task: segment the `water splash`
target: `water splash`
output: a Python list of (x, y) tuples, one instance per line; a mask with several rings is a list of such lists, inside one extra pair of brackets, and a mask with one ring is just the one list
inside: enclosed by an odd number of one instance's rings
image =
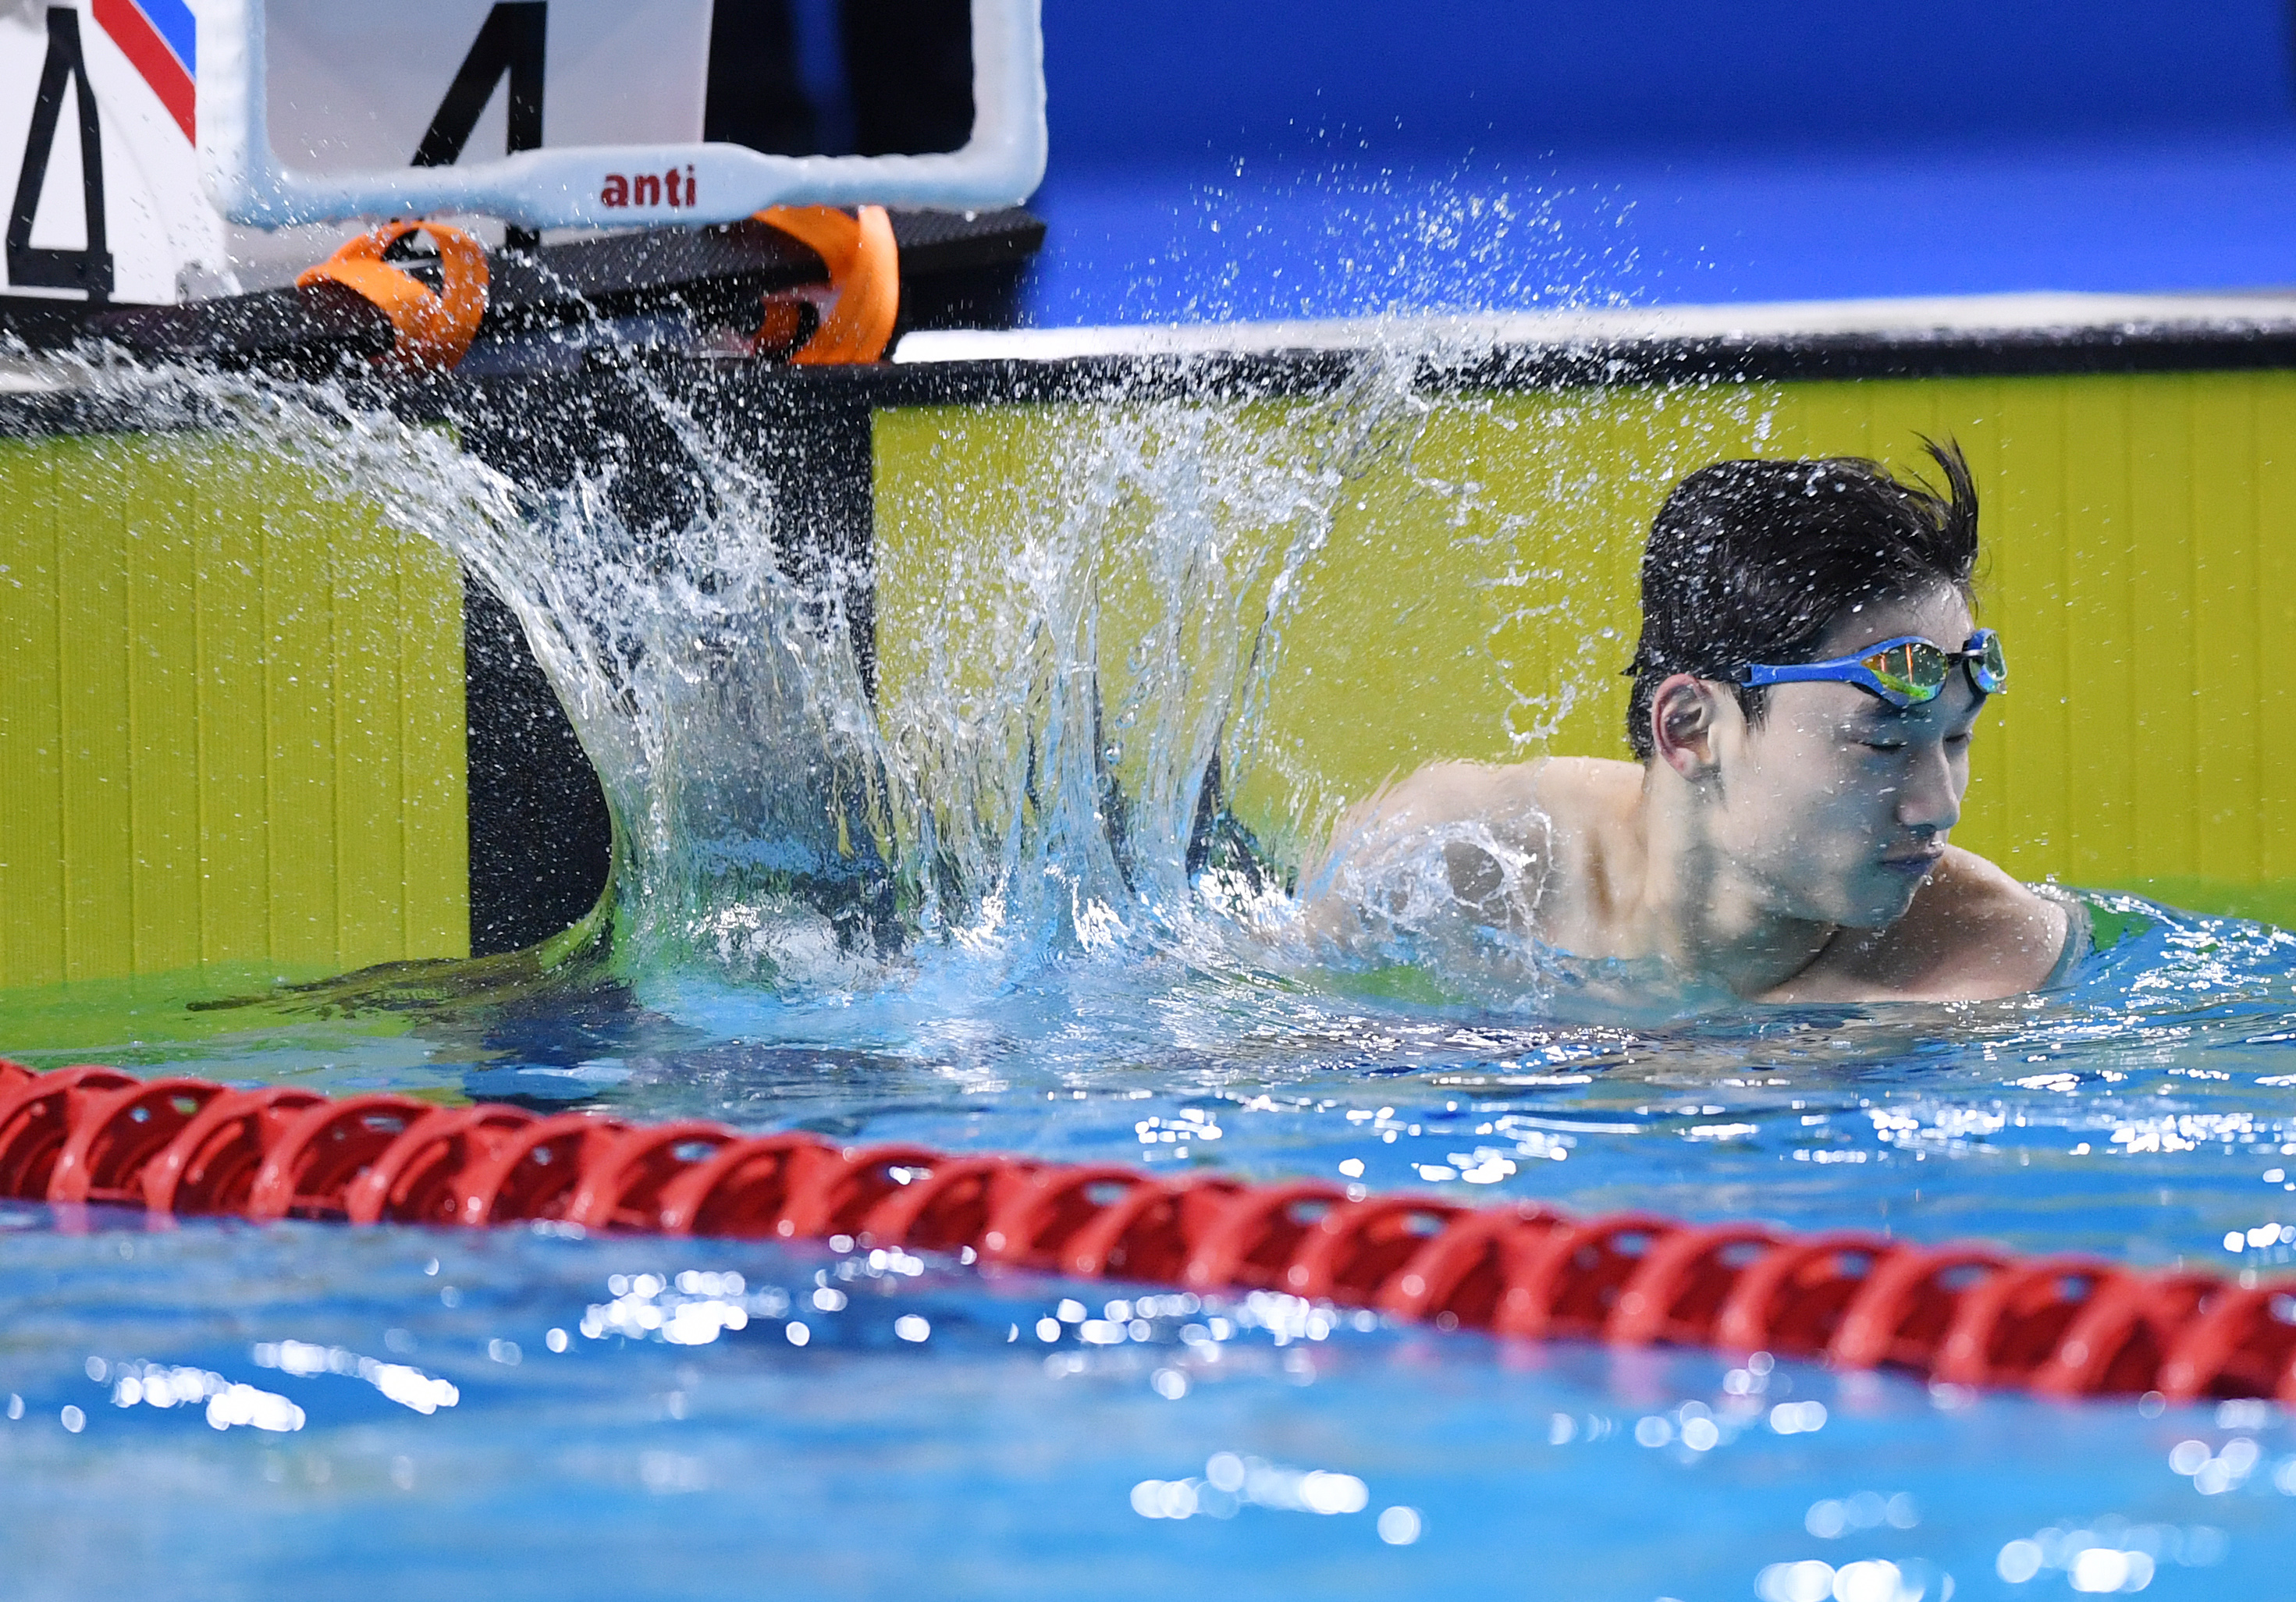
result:
[[(297, 382), (81, 363), (74, 381), (139, 426), (189, 425), (300, 469), (311, 482), (450, 551), (514, 612), (602, 781), (615, 825), (612, 961), (653, 988), (694, 980), (804, 1005), (905, 996), (961, 1011), (1053, 966), (1151, 964), (1250, 985), (1330, 985), (1332, 965), (1418, 969), (1405, 991), (1513, 1013), (1546, 1009), (1559, 981), (1530, 937), (1529, 904), (1495, 920), (1441, 868), (1456, 842), (1425, 841), (1345, 894), (1365, 909), (1366, 939), (1332, 943), (1303, 924), (1292, 893), (1370, 776), (1327, 765), (1348, 731), (1304, 727), (1290, 640), (1304, 621), (1326, 633), (1384, 560), (1390, 523), (1439, 531), (1453, 552), (1362, 614), (1360, 626), (1400, 632), (1408, 605), (1464, 607), (1482, 624), (1471, 669), (1496, 693), (1397, 676), (1395, 713), (1408, 721), (1459, 692), (1496, 707), (1468, 741), (1541, 755), (1622, 650), (1616, 628), (1584, 619), (1599, 574), (1566, 554), (1578, 532), (1606, 527), (1624, 478), (1667, 478), (1707, 428), (1738, 429), (1763, 397), (1684, 400), (1666, 384), (1547, 395), (1529, 412), (1457, 381), (1498, 358), (1489, 320), (1398, 316), (1362, 325), (1338, 377), (1308, 395), (1251, 393), (1215, 354), (1159, 365), (1080, 405), (1035, 407), (1022, 428), (933, 459), (960, 483), (909, 472), (913, 536), (869, 542), (785, 457), (810, 451), (823, 410), (755, 372), (611, 363), (545, 386), (463, 384), (414, 403), (352, 380)], [(1581, 459), (1587, 441), (1659, 421), (1681, 441), (1602, 476)], [(1506, 439), (1502, 467), (1462, 452), (1462, 423)], [(962, 435), (964, 415), (910, 412), (907, 426)], [(1492, 477), (1525, 479), (1537, 503), (1509, 510)], [(1394, 746), (1459, 739), (1452, 713)], [(1342, 703), (1318, 691), (1310, 719)]]
[[(1431, 408), (1415, 383), (1423, 351), (1377, 352), (1333, 393), (1270, 413), (1185, 385), (1078, 413), (1051, 495), (918, 560), (939, 561), (933, 611), (903, 642), (907, 670), (879, 691), (856, 644), (876, 573), (827, 536), (823, 515), (752, 456), (728, 446), (693, 396), (633, 370), (620, 374), (648, 429), (676, 447), (668, 494), (625, 461), (534, 483), (488, 467), (453, 430), (403, 418), (377, 392), (352, 385), (88, 367), (78, 377), (139, 417), (219, 430), (237, 447), (299, 465), (329, 494), (373, 503), (388, 521), (449, 549), (514, 611), (602, 781), (615, 822), (615, 963), (628, 975), (694, 972), (798, 1001), (899, 990), (935, 966), (989, 989), (1052, 963), (1170, 954), (1215, 969), (1270, 960), (1269, 937), (1288, 918), (1287, 864), (1233, 817), (1227, 802), (1267, 743), (1267, 709), (1292, 617), (1340, 512), (1365, 474), (1406, 459)], [(515, 426), (539, 436), (566, 423), (539, 405)]]

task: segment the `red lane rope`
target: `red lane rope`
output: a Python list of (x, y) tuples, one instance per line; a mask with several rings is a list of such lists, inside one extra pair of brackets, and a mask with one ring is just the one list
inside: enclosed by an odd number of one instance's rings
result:
[(1318, 1181), (1251, 1186), (1219, 1177), (1165, 1181), (1128, 1167), (945, 1154), (907, 1143), (848, 1148), (798, 1133), (750, 1137), (702, 1120), (643, 1126), (590, 1113), (541, 1116), (504, 1105), (448, 1109), (388, 1093), (332, 1099), (295, 1088), (237, 1091), (188, 1078), (138, 1080), (111, 1068), (77, 1066), (43, 1074), (0, 1058), (0, 1196), (31, 1201), (139, 1205), (154, 1213), (475, 1226), (554, 1219), (599, 1230), (757, 1238), (849, 1238), (857, 1246), (974, 1251), (982, 1261), (1043, 1271), (1224, 1290), (1265, 1289), (1505, 1336), (1773, 1352), (1857, 1369), (1888, 1366), (1944, 1383), (2070, 1397), (2157, 1392), (2171, 1401), (2268, 1397), (2296, 1404), (2296, 1283), (2241, 1287), (2201, 1273), (2132, 1271), (2079, 1256), (2021, 1259), (1980, 1245), (1923, 1247), (1855, 1231), (1799, 1237), (1764, 1224), (1695, 1225), (1638, 1212), (1581, 1220), (1524, 1203), (1473, 1208), (1422, 1195), (1360, 1198)]

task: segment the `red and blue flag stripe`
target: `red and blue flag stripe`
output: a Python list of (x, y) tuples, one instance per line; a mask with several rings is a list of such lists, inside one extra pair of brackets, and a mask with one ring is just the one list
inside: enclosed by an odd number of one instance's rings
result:
[(93, 16), (153, 90), (189, 140), (195, 140), (196, 27), (187, 0), (93, 0)]

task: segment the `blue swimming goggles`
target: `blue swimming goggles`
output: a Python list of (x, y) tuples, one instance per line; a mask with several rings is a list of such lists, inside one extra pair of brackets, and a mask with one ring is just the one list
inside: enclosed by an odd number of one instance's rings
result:
[(1750, 687), (1808, 682), (1847, 682), (1866, 690), (1899, 710), (1931, 701), (1942, 691), (1956, 663), (1965, 667), (1971, 685), (1982, 697), (2005, 691), (2005, 665), (1999, 638), (1991, 629), (1978, 629), (1959, 651), (1948, 651), (1921, 636), (1903, 636), (1882, 642), (1852, 657), (1791, 665), (1749, 664), (1739, 681)]

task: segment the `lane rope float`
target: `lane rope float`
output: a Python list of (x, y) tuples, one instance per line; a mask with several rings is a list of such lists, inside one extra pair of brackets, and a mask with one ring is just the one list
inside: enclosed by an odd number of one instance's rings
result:
[(1938, 1383), (2075, 1397), (2158, 1393), (2170, 1402), (2268, 1397), (2296, 1404), (2296, 1281), (2242, 1285), (2193, 1271), (2136, 1271), (2082, 1255), (2024, 1258), (1982, 1245), (1917, 1246), (1857, 1230), (1798, 1235), (1761, 1223), (1693, 1224), (1638, 1211), (1583, 1219), (1528, 1203), (1472, 1207), (1427, 1195), (1365, 1196), (1316, 1180), (1252, 1185), (1218, 1175), (1167, 1180), (1123, 1165), (1072, 1165), (893, 1144), (853, 1148), (794, 1132), (752, 1136), (703, 1120), (642, 1124), (590, 1112), (543, 1116), (504, 1104), (447, 1108), (398, 1094), (329, 1097), (295, 1088), (234, 1089), (189, 1077), (142, 1078), (86, 1065), (41, 1073), (0, 1058), (0, 1195), (20, 1200), (142, 1206), (153, 1214), (478, 1227), (548, 1220), (602, 1231), (817, 1241), (957, 1253), (1004, 1267), (1217, 1291), (1262, 1289), (1507, 1337), (1700, 1347), (1821, 1360), (1841, 1369), (1898, 1369)]
[[(345, 241), (327, 260), (304, 271), (295, 281), (299, 289), (332, 281), (354, 290), (385, 313), (396, 331), (393, 349), (380, 361), (410, 369), (452, 370), (466, 354), (486, 312), (489, 278), (485, 247), (463, 229), (430, 222), (401, 220), (389, 223)], [(389, 247), (417, 230), (428, 234), (438, 247), (442, 287), (437, 292), (383, 257)]]

